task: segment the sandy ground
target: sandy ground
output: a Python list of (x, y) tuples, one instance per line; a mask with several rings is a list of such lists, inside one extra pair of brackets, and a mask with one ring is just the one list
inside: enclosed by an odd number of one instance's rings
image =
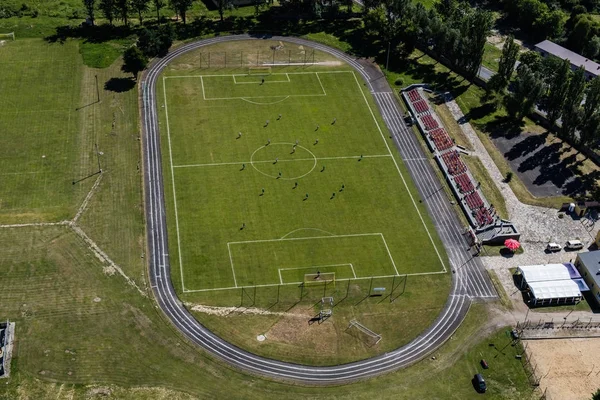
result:
[(600, 361), (597, 356), (600, 352), (600, 339), (554, 339), (552, 340), (543, 340), (527, 341), (527, 350), (529, 355), (533, 352), (532, 365), (537, 366), (536, 373), (540, 378), (540, 389), (546, 392), (548, 400), (578, 400), (591, 398), (591, 394), (600, 388)]

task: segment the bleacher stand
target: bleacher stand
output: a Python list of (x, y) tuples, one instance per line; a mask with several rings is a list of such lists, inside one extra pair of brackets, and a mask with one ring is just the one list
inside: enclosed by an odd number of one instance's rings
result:
[(442, 152), (454, 146), (454, 144), (447, 133), (443, 128), (439, 128), (432, 130), (429, 134), (436, 147), (438, 151)]
[(414, 103), (420, 100), (422, 100), (422, 98), (418, 90), (417, 89), (413, 89), (408, 92), (407, 93), (411, 103)]
[(414, 107), (416, 111), (419, 115), (429, 111), (429, 107), (426, 101), (424, 100), (420, 100), (413, 103), (413, 107)]
[(474, 191), (475, 189), (469, 177), (466, 173), (465, 173), (457, 175), (454, 179), (461, 193), (470, 193)]
[(467, 169), (466, 165), (462, 161), (458, 152), (456, 151), (447, 152), (442, 154), (441, 157), (447, 168), (449, 174), (453, 176), (464, 173)]
[(427, 131), (430, 131), (439, 127), (437, 120), (433, 118), (430, 114), (427, 114), (421, 117), (420, 118), (420, 119), (423, 123)]

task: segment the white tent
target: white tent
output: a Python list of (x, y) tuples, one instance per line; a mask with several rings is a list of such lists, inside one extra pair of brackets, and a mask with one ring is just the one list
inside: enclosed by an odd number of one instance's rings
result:
[(523, 276), (523, 283), (531, 284), (533, 282), (564, 280), (571, 280), (570, 275), (566, 266), (562, 264), (549, 264), (545, 265), (520, 266), (517, 270)]
[(565, 280), (544, 281), (532, 282), (528, 282), (533, 298), (534, 304), (545, 304), (574, 302), (578, 301), (583, 297), (576, 282), (570, 279)]

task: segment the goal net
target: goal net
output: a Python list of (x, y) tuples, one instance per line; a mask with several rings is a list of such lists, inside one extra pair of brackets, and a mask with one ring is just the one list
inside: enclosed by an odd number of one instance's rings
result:
[(248, 75), (255, 75), (264, 76), (269, 75), (273, 72), (271, 72), (271, 67), (265, 66), (252, 66), (248, 68)]
[(382, 337), (381, 335), (374, 332), (357, 321), (356, 320), (352, 320), (347, 328), (347, 332), (364, 343), (368, 346), (371, 347), (378, 344), (381, 341)]
[(303, 282), (305, 286), (317, 285), (328, 284), (335, 284), (335, 272), (325, 272), (323, 273), (313, 273), (305, 274)]

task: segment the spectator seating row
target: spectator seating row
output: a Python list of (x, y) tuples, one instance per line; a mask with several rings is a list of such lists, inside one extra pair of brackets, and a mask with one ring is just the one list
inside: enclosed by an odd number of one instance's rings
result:
[(494, 220), (490, 212), (487, 208), (482, 208), (478, 210), (477, 210), (475, 214), (475, 216), (477, 223), (481, 226), (489, 225), (489, 224), (493, 223)]
[(428, 111), (429, 111), (429, 107), (428, 103), (424, 100), (420, 100), (418, 101), (413, 103), (413, 106), (418, 114), (422, 114)]
[(465, 173), (457, 175), (454, 179), (459, 189), (462, 193), (469, 193), (473, 191), (475, 189), (471, 180), (469, 176)]
[(446, 166), (450, 175), (453, 176), (466, 172), (467, 168), (461, 159), (459, 154), (456, 150), (454, 151), (446, 152), (441, 155), (442, 159)]
[(413, 103), (423, 99), (422, 98), (418, 90), (416, 89), (414, 89), (407, 92), (409, 98), (412, 103)]
[(473, 192), (468, 194), (464, 196), (464, 198), (467, 205), (472, 211), (477, 211), (485, 206), (478, 192)]
[(420, 118), (425, 127), (427, 131), (430, 131), (439, 127), (437, 120), (433, 118), (431, 114), (426, 114)]
[(450, 148), (453, 147), (454, 144), (447, 133), (444, 128), (437, 128), (430, 132), (429, 134), (437, 149), (437, 150), (441, 152)]

